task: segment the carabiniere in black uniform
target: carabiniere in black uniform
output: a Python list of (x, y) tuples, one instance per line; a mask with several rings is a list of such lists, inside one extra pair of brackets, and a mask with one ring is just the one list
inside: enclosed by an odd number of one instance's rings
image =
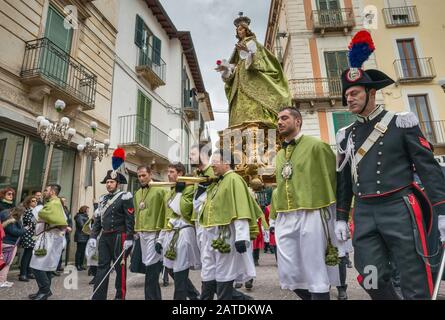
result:
[[(98, 247), (98, 252), (99, 258), (97, 274), (95, 278), (94, 291), (102, 281), (111, 267), (111, 263), (115, 261), (121, 254), (126, 240), (133, 240), (134, 226), (134, 213), (133, 198), (130, 192), (117, 191), (101, 196), (99, 206), (97, 210), (98, 215), (95, 219), (90, 238), (96, 239), (101, 232)], [(125, 299), (126, 289), (126, 263), (122, 264), (122, 258), (115, 264), (116, 278), (115, 284), (116, 290), (116, 294), (115, 299)], [(93, 296), (92, 300), (106, 300), (107, 296), (109, 276), (108, 276)], [(115, 172), (115, 178), (112, 177), (112, 170), (109, 170), (107, 175), (101, 183), (105, 183), (109, 179), (115, 180), (120, 184), (127, 184), (126, 178), (122, 174)], [(127, 252), (122, 257), (126, 260)]]
[[(412, 113), (394, 114), (387, 127), (380, 125), (387, 112), (380, 105), (367, 118), (358, 116), (358, 120), (337, 132), (337, 144), (340, 157), (339, 161), (337, 189), (337, 220), (348, 220), (352, 201), (354, 197), (354, 211), (353, 215), (354, 229), (353, 239), (355, 266), (359, 274), (358, 281), (373, 299), (398, 299), (390, 280), (391, 272), (389, 262), (394, 261), (401, 274), (401, 288), (404, 299), (430, 299), (433, 291), (434, 273), (431, 267), (439, 250), (438, 214), (445, 214), (445, 180), (438, 163), (435, 159), (429, 143), (420, 130), (417, 117)], [(380, 89), (394, 82), (388, 76), (377, 70), (355, 70), (355, 77), (348, 69), (342, 74), (343, 90), (343, 97), (346, 90), (354, 85), (369, 88)], [(374, 130), (379, 130), (378, 138), (367, 152), (363, 152), (362, 146)], [(426, 195), (414, 181), (413, 173), (414, 167), (425, 189)], [(377, 270), (378, 283), (371, 283), (369, 276)], [(360, 153), (364, 154), (360, 162), (353, 168)]]

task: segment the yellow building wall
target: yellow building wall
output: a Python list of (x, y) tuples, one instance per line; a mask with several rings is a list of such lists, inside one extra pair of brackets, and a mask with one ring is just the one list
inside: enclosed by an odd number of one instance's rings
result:
[(397, 43), (397, 39), (414, 39), (418, 58), (432, 57), (436, 76), (432, 81), (426, 82), (415, 82), (408, 84), (404, 84), (398, 83), (383, 90), (384, 101), (387, 109), (395, 111), (409, 111), (408, 95), (413, 94), (428, 94), (431, 111), (432, 120), (445, 120), (445, 92), (438, 82), (445, 79), (445, 33), (443, 12), (445, 12), (445, 1), (441, 0), (412, 0), (407, 2), (408, 6), (412, 5), (416, 6), (420, 23), (418, 26), (388, 28), (385, 23), (382, 10), (387, 6), (387, 0), (364, 0), (364, 5), (375, 5), (378, 11), (378, 30), (371, 30), (376, 47), (376, 57), (378, 69), (386, 73), (396, 81), (396, 70), (394, 66), (394, 61), (400, 58), (398, 52)]

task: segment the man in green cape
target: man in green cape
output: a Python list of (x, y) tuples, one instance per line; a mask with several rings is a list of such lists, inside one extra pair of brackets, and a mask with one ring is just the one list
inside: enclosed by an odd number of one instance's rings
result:
[(30, 264), (34, 274), (39, 289), (37, 293), (29, 295), (29, 298), (33, 300), (47, 300), (52, 294), (50, 289), (51, 285), (52, 272), (56, 271), (64, 246), (65, 230), (68, 225), (67, 221), (61, 201), (58, 196), (61, 190), (61, 185), (53, 184), (46, 187), (43, 193), (44, 197), (45, 203), (38, 213), (36, 232), (37, 236), (36, 242)]
[(165, 199), (168, 189), (163, 187), (150, 187), (149, 184), (152, 181), (151, 170), (149, 166), (140, 166), (137, 170), (138, 179), (141, 187), (135, 194), (134, 201), (135, 213), (135, 231), (138, 235), (140, 240), (142, 256), (142, 261), (146, 267), (145, 282), (145, 300), (162, 300), (161, 290), (159, 284), (159, 278), (162, 268), (162, 256), (156, 252), (155, 246), (160, 232), (164, 226), (165, 218)]
[(167, 193), (165, 200), (166, 204), (165, 225), (160, 237), (157, 239), (156, 249), (157, 253), (163, 254), (163, 263), (166, 268), (173, 271), (172, 277), (174, 280), (175, 287), (173, 300), (198, 300), (198, 292), (189, 278), (189, 269), (196, 270), (201, 268), (200, 256), (196, 238), (196, 234), (194, 224), (191, 220), (193, 209), (193, 205), (194, 185), (187, 185), (183, 182), (177, 182), (178, 177), (183, 176), (186, 170), (182, 163), (171, 163), (168, 168), (168, 176), (169, 182), (176, 182), (176, 186), (171, 188), (170, 192)]
[(256, 277), (250, 240), (255, 239), (258, 233), (257, 219), (262, 215), (262, 211), (251, 195), (244, 179), (233, 171), (234, 163), (232, 154), (228, 151), (218, 150), (212, 156), (212, 167), (219, 180), (213, 188), (208, 193), (205, 203), (200, 214), (199, 223), (205, 228), (207, 242), (203, 248), (204, 254), (214, 256), (207, 261), (203, 260), (204, 264), (215, 261), (214, 275), (217, 285), (217, 300), (252, 299), (233, 288), (233, 282), (245, 282)]
[(332, 266), (327, 266), (326, 256), (338, 257), (332, 243), (337, 244), (334, 234), (336, 181), (336, 158), (329, 145), (316, 138), (304, 135), (300, 132), (303, 120), (299, 110), (293, 107), (285, 107), (278, 114), (278, 129), (280, 134), (284, 139), (283, 145), (276, 158), (276, 170), (277, 190), (273, 197), (273, 211), (277, 215), (271, 214), (271, 219), (275, 220), (275, 233), (277, 245), (278, 271), (282, 289), (288, 289), (293, 291), (301, 298), (307, 300), (329, 300), (329, 285), (339, 285), (339, 272), (335, 262)]

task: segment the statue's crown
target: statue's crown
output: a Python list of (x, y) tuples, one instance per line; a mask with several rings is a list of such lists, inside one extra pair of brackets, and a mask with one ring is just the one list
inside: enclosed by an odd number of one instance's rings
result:
[(239, 12), (239, 16), (234, 20), (234, 24), (237, 28), (240, 23), (247, 23), (245, 24), (250, 25), (251, 19), (249, 17), (245, 16), (243, 16), (243, 12)]

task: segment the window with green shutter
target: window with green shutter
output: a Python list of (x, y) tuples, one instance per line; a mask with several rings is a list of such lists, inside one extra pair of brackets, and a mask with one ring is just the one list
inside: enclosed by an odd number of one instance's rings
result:
[(153, 63), (156, 67), (161, 65), (161, 40), (153, 34), (140, 16), (136, 14), (135, 39), (135, 43), (137, 47), (141, 50), (141, 54), (139, 56), (139, 65), (148, 65), (153, 69)]
[(155, 36), (153, 34), (152, 39), (152, 48), (153, 46), (152, 55), (152, 62), (159, 66), (161, 63), (161, 40)]
[(349, 125), (357, 120), (357, 116), (349, 112), (333, 112), (332, 114), (334, 126), (335, 133), (336, 133), (342, 128)]
[(182, 73), (182, 81), (183, 101), (183, 108), (186, 108), (191, 107), (191, 89), (190, 80), (187, 74), (186, 68), (184, 66)]
[(40, 67), (42, 73), (52, 81), (55, 82), (61, 86), (66, 86), (67, 72), (69, 64), (69, 56), (71, 49), (73, 30), (72, 28), (67, 29), (64, 25), (64, 16), (57, 11), (54, 7), (49, 6), (47, 19), (45, 29), (45, 37), (51, 41), (45, 46), (41, 52)]
[(151, 115), (151, 100), (146, 96), (138, 89), (137, 110), (136, 133), (136, 138), (138, 143), (148, 147), (150, 146), (150, 137)]
[(135, 36), (135, 45), (136, 43), (137, 47), (142, 48), (143, 42), (143, 35), (144, 23), (142, 19), (139, 15), (136, 15), (136, 19)]

